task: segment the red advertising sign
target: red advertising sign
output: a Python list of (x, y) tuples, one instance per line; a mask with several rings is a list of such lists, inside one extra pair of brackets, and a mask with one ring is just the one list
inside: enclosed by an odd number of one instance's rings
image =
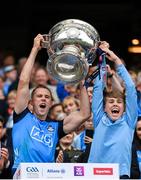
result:
[(93, 171), (94, 175), (113, 175), (113, 168), (93, 168)]

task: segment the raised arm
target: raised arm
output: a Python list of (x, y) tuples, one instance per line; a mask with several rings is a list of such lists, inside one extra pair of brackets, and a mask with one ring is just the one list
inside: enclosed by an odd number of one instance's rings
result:
[(65, 117), (64, 122), (64, 130), (67, 134), (68, 133), (75, 130), (78, 127), (89, 118), (91, 114), (90, 111), (90, 104), (88, 94), (86, 88), (83, 84), (83, 82), (81, 82), (80, 87), (80, 111), (76, 111), (71, 113), (67, 116)]
[(126, 109), (125, 111), (127, 116), (126, 120), (127, 119), (129, 125), (134, 128), (137, 118), (138, 113), (137, 108), (137, 95), (134, 83), (132, 79), (124, 65), (122, 61), (114, 52), (107, 48), (103, 45), (100, 47), (104, 52), (105, 50), (107, 58), (115, 63), (116, 67), (117, 74), (121, 77), (125, 84), (126, 94)]
[(43, 39), (42, 35), (40, 34), (38, 34), (34, 39), (34, 43), (32, 49), (28, 58), (24, 66), (20, 75), (18, 86), (16, 99), (15, 108), (15, 112), (18, 114), (22, 112), (28, 105), (29, 100), (30, 96), (30, 92), (29, 87), (30, 79), (33, 66), (38, 52), (41, 48), (41, 42)]
[(121, 83), (117, 74), (114, 70), (112, 70), (110, 66), (107, 64), (107, 71), (109, 75), (108, 78), (111, 82), (111, 88), (116, 89), (117, 89), (122, 92), (124, 91), (124, 89)]

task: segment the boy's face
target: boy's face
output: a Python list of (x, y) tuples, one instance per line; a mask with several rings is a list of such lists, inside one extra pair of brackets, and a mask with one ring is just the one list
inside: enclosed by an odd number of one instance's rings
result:
[(106, 97), (105, 108), (105, 112), (107, 112), (108, 116), (114, 121), (115, 121), (121, 117), (124, 111), (124, 100), (121, 98), (116, 98)]

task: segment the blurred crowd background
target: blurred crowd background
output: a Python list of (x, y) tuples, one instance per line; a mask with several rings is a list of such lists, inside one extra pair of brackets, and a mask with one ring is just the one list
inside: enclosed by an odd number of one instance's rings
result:
[[(89, 23), (95, 27), (100, 34), (101, 40), (105, 40), (111, 44), (113, 49), (126, 61), (128, 66), (140, 66), (140, 53), (132, 53), (128, 52), (128, 47), (132, 45), (132, 40), (137, 39), (140, 41), (141, 23), (141, 13), (139, 3), (139, 1), (128, 0), (117, 0), (113, 1), (109, 0), (106, 1), (102, 0), (100, 1), (96, 0), (90, 1), (92, 0), (83, 1), (77, 0), (57, 1), (59, 2), (41, 0), (36, 2), (32, 0), (16, 0), (12, 1), (4, 1), (1, 6), (0, 15), (0, 22), (1, 26), (0, 31), (0, 62), (2, 62), (3, 57), (3, 53), (6, 53), (8, 51), (12, 51), (16, 58), (16, 62), (21, 56), (25, 56), (29, 54), (29, 50), (32, 45), (32, 41), (33, 37), (39, 33), (46, 34), (54, 25), (60, 21), (71, 18), (80, 19)], [(48, 58), (45, 50), (39, 54), (39, 61), (43, 64), (45, 64)], [(140, 45), (140, 42), (137, 44)]]

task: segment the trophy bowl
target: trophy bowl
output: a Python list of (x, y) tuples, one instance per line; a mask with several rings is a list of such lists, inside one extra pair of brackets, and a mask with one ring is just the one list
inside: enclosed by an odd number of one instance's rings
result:
[(97, 31), (93, 26), (88, 23), (81, 20), (75, 19), (68, 19), (60, 22), (51, 28), (48, 34), (43, 36), (45, 40), (43, 43), (43, 48), (47, 48), (47, 52), (49, 56), (49, 58), (47, 62), (47, 70), (50, 75), (55, 79), (60, 82), (64, 84), (70, 84), (77, 83), (86, 77), (88, 73), (89, 67), (91, 65), (95, 58), (96, 51), (98, 47), (100, 39), (99, 35)]

